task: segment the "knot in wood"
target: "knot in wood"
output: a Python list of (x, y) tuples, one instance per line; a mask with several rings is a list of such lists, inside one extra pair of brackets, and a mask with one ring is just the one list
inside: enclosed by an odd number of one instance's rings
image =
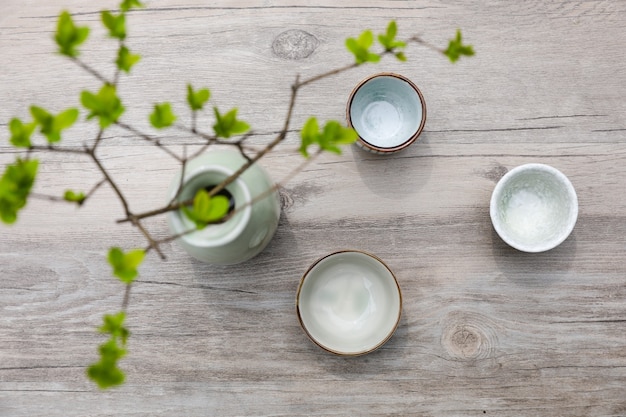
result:
[(476, 357), (480, 349), (481, 341), (481, 335), (473, 328), (466, 326), (462, 326), (454, 330), (450, 337), (449, 346), (450, 349), (457, 357), (468, 358)]
[(489, 319), (478, 314), (474, 313), (453, 312), (446, 317), (446, 322), (444, 326), (441, 343), (444, 348), (451, 357), (458, 360), (479, 359), (486, 359), (494, 356), (497, 340), (496, 334), (492, 325)]
[(279, 196), (280, 200), (281, 210), (286, 211), (294, 205), (294, 200), (290, 194), (285, 188), (281, 187), (280, 187), (278, 191)]
[(290, 29), (279, 34), (272, 43), (272, 49), (275, 55), (281, 58), (291, 60), (298, 60), (306, 58), (312, 54), (319, 44), (318, 39), (313, 35), (304, 31), (296, 29)]
[(497, 183), (508, 171), (508, 169), (504, 166), (500, 164), (496, 164), (494, 167), (489, 170), (484, 172), (483, 175), (485, 178)]

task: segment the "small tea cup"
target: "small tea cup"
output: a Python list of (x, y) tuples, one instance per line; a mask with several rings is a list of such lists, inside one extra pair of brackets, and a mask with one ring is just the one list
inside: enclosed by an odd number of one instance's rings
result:
[(349, 97), (346, 110), (348, 125), (356, 131), (359, 137), (357, 145), (365, 150), (379, 154), (389, 154), (397, 152), (407, 147), (417, 140), (423, 129), (426, 121), (426, 107), (424, 98), (418, 87), (406, 77), (393, 73), (379, 73), (364, 79), (354, 88)]
[(502, 240), (512, 247), (525, 252), (543, 252), (554, 248), (563, 242), (571, 233), (577, 220), (578, 212), (578, 202), (575, 190), (568, 178), (557, 169), (547, 165), (533, 163), (519, 166), (511, 170), (500, 179), (493, 191), (490, 203), (490, 217), (495, 230)]
[(301, 279), (296, 298), (296, 309), (302, 328), (313, 342), (328, 352), (345, 356), (356, 356), (365, 354), (376, 350), (389, 340), (395, 331), (400, 321), (402, 302), (401, 292), (396, 278), (387, 265), (377, 257), (362, 251), (344, 250), (329, 254), (319, 259), (312, 264)]

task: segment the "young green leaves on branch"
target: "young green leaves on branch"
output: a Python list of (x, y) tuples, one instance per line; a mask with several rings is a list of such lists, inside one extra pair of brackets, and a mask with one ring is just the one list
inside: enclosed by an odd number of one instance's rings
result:
[(77, 120), (79, 113), (77, 109), (73, 108), (68, 109), (56, 115), (51, 114), (44, 109), (37, 106), (31, 106), (30, 111), (36, 123), (40, 128), (40, 133), (45, 136), (50, 144), (59, 142), (61, 139), (61, 131), (71, 126)]
[(125, 348), (128, 337), (130, 333), (124, 325), (125, 314), (123, 311), (113, 315), (106, 314), (103, 319), (103, 324), (99, 329), (100, 332), (110, 336), (109, 340), (99, 346), (100, 360), (88, 367), (87, 372), (88, 377), (94, 381), (102, 389), (109, 388), (123, 383), (125, 379), (125, 375), (118, 365), (118, 361), (125, 356), (127, 352)]
[[(374, 38), (371, 30), (366, 30), (357, 38), (348, 38), (346, 41), (346, 48), (355, 56), (355, 65), (360, 65), (367, 62), (378, 62), (381, 58), (381, 54), (376, 54), (370, 50), (374, 43)], [(392, 53), (399, 61), (406, 61), (406, 57), (400, 49), (405, 48), (407, 43), (396, 39), (397, 31), (397, 25), (395, 21), (391, 21), (388, 25), (385, 33), (379, 34), (377, 38), (385, 53)], [(455, 38), (449, 41), (447, 49), (441, 50), (427, 44), (416, 37), (411, 38), (419, 43), (426, 45), (444, 54), (454, 63), (462, 56), (474, 56), (473, 46), (462, 44), (462, 38), (461, 31), (457, 30)]]
[(145, 6), (138, 0), (123, 0), (120, 5), (120, 9), (124, 12), (126, 12), (133, 8), (141, 8)]
[(150, 114), (149, 118), (151, 125), (157, 129), (162, 129), (171, 126), (175, 122), (176, 118), (171, 108), (171, 104), (166, 102), (167, 103), (154, 104), (154, 111)]
[(116, 122), (123, 113), (125, 109), (116, 93), (116, 88), (109, 84), (105, 84), (96, 95), (88, 91), (82, 91), (80, 99), (83, 106), (90, 111), (86, 119), (90, 119), (96, 117), (99, 119), (100, 127), (104, 129), (105, 128)]
[[(126, 343), (130, 333), (124, 325), (125, 311), (111, 315), (107, 314), (103, 316), (103, 324), (99, 329), (100, 333), (109, 334), (109, 339), (98, 347), (100, 360), (89, 366), (86, 374), (103, 390), (123, 383), (125, 379), (125, 375), (118, 365), (118, 361), (127, 354)], [(113, 274), (129, 286), (138, 275), (137, 269), (144, 259), (145, 251), (141, 249), (130, 250), (126, 253), (116, 246), (109, 250), (108, 260), (113, 269)]]
[(108, 253), (108, 261), (113, 269), (113, 274), (126, 284), (131, 284), (138, 275), (137, 269), (142, 262), (145, 256), (145, 250), (139, 249), (131, 250), (125, 253), (118, 247), (112, 247)]
[(371, 30), (366, 30), (357, 38), (348, 38), (346, 41), (346, 46), (350, 52), (354, 54), (357, 66), (367, 62), (371, 62), (375, 63), (380, 61), (380, 55), (375, 53), (370, 52), (369, 48), (373, 45), (374, 37)]
[(67, 56), (73, 58), (77, 57), (79, 53), (78, 52), (77, 47), (85, 41), (89, 34), (89, 27), (77, 27), (74, 23), (71, 16), (68, 11), (63, 11), (59, 17), (55, 39), (56, 42), (59, 47), (59, 53)]
[(391, 21), (387, 26), (386, 33), (380, 34), (378, 36), (379, 43), (384, 47), (385, 52), (393, 53), (399, 61), (406, 61), (406, 57), (403, 52), (397, 50), (397, 49), (406, 47), (406, 42), (402, 41), (396, 40), (397, 29), (397, 25), (395, 21)]
[(205, 104), (210, 98), (210, 91), (205, 88), (195, 91), (189, 83), (187, 86), (187, 101), (192, 111), (202, 110)]
[(357, 139), (358, 135), (353, 129), (344, 127), (339, 122), (332, 120), (327, 122), (321, 131), (320, 131), (317, 119), (313, 117), (306, 122), (301, 131), (301, 146), (299, 150), (303, 156), (309, 158), (308, 148), (312, 145), (318, 145), (321, 150), (328, 151), (338, 154), (342, 153), (339, 145), (344, 145), (354, 143)]
[(246, 133), (250, 128), (249, 124), (241, 120), (237, 119), (237, 108), (234, 108), (222, 115), (215, 106), (214, 111), (216, 121), (213, 126), (216, 137), (229, 138), (234, 135)]
[(456, 35), (455, 39), (450, 40), (448, 47), (443, 53), (449, 58), (452, 63), (456, 62), (462, 56), (474, 56), (474, 51), (472, 45), (463, 45), (462, 40), (462, 35), (460, 29), (457, 29)]
[(222, 219), (227, 215), (229, 208), (229, 199), (222, 195), (210, 196), (207, 191), (200, 189), (196, 194), (194, 198), (193, 206), (189, 207), (184, 206), (183, 211), (188, 218), (195, 223), (197, 229), (199, 230), (204, 228), (209, 224), (214, 223)]
[(122, 41), (126, 38), (126, 33), (125, 16), (124, 12), (116, 15), (107, 10), (101, 12), (101, 18), (102, 22), (109, 32), (109, 37), (116, 38)]
[(4, 173), (0, 180), (0, 219), (7, 224), (13, 224), (17, 219), (17, 212), (26, 205), (27, 198), (34, 183), (38, 167), (38, 160), (23, 160), (18, 158), (15, 163), (7, 165)]
[(85, 201), (86, 197), (85, 193), (83, 192), (76, 192), (72, 190), (66, 190), (63, 196), (63, 199), (68, 202), (71, 202), (76, 203), (80, 206)]
[[(366, 30), (357, 38), (348, 38), (346, 41), (346, 47), (355, 57), (355, 63), (358, 65), (368, 62), (376, 63), (381, 60), (381, 55), (370, 51), (374, 43), (374, 36), (371, 30)], [(391, 21), (388, 25), (385, 33), (379, 34), (377, 38), (384, 49), (384, 53), (393, 53), (399, 61), (407, 61), (404, 53), (397, 50), (405, 47), (406, 43), (402, 41), (396, 40), (397, 29), (397, 25), (395, 21)]]
[(115, 62), (117, 67), (122, 71), (129, 73), (131, 69), (140, 59), (140, 55), (132, 54), (126, 46), (121, 45), (119, 49), (117, 58)]
[(13, 146), (18, 147), (28, 148), (31, 146), (31, 142), (30, 138), (37, 125), (36, 122), (25, 124), (18, 118), (12, 118), (9, 124), (10, 135), (10, 142)]

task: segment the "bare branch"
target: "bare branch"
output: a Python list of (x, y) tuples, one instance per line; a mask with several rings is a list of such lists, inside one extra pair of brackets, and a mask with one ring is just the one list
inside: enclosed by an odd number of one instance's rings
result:
[(117, 120), (116, 125), (151, 143), (178, 161), (181, 161), (181, 157), (179, 156), (161, 143), (160, 139), (152, 137), (144, 133), (143, 133), (131, 126)]
[(433, 45), (425, 41), (420, 37), (417, 35), (415, 35), (408, 39), (409, 42), (414, 42), (421, 45), (426, 47), (434, 51), (443, 54), (446, 52), (444, 50)]
[(132, 285), (132, 282), (128, 284), (127, 283), (126, 287), (123, 300), (122, 302), (122, 306), (121, 307), (122, 311), (126, 312), (126, 310), (127, 310), (130, 298), (130, 294)]
[(112, 84), (107, 78), (102, 75), (97, 71), (86, 64), (77, 58), (75, 57), (70, 57), (70, 59), (84, 70), (95, 77), (96, 78), (106, 84)]
[(352, 64), (323, 73), (305, 80), (301, 82), (296, 84), (296, 87), (299, 88), (304, 86), (315, 82), (327, 77), (341, 73), (357, 67), (360, 65), (356, 63), (352, 63)]
[(61, 153), (65, 153), (80, 154), (87, 155), (90, 153), (83, 148), (56, 147), (50, 145), (46, 146), (36, 145), (31, 145), (28, 149), (29, 152), (36, 151), (52, 152)]

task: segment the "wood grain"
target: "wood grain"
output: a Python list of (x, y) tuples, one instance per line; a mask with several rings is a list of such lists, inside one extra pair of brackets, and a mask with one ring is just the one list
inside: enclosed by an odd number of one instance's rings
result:
[[(323, 119), (343, 119), (346, 96), (360, 79), (377, 71), (396, 71), (413, 79), (425, 95), (429, 116), (420, 142), (401, 153), (383, 159), (352, 148), (340, 156), (324, 156), (283, 188), (283, 216), (271, 246), (250, 262), (230, 267), (209, 266), (192, 260), (175, 243), (166, 247), (167, 262), (150, 255), (132, 292), (129, 312), (130, 354), (122, 363), (129, 374), (125, 386), (102, 393), (83, 376), (103, 337), (94, 331), (104, 313), (119, 309), (124, 289), (111, 276), (104, 254), (112, 244), (129, 248), (145, 244), (135, 229), (114, 223), (124, 212), (110, 189), (104, 187), (82, 208), (32, 199), (15, 226), (0, 228), (0, 416), (229, 416), (233, 415), (626, 416), (626, 201), (622, 198), (626, 181), (626, 98), (625, 1), (491, 2), (362, 0), (339, 2), (155, 0), (129, 16), (128, 46), (142, 55), (142, 62), (119, 86), (128, 113), (123, 117), (148, 130), (147, 115), (153, 102), (169, 100), (185, 121), (185, 84), (207, 85), (220, 109), (238, 105), (241, 117), (253, 126), (257, 143), (267, 143), (282, 124), (294, 76), (311, 76), (351, 62), (342, 43), (367, 27), (380, 32), (390, 19), (396, 19), (402, 35), (418, 34), (443, 47), (459, 26), (478, 55), (453, 65), (431, 51), (410, 46), (406, 64), (387, 61), (326, 79), (301, 90), (293, 122), (299, 127), (311, 114)], [(315, 258), (342, 247), (371, 251), (386, 261), (397, 275), (404, 295), (403, 318), (396, 334), (381, 350), (352, 359), (331, 356), (312, 344), (298, 325), (293, 301), (300, 276)], [(115, 46), (97, 26), (99, 7), (115, 7), (115, 2), (3, 0), (0, 18), (0, 165), (14, 160), (15, 152), (7, 143), (7, 124), (12, 116), (27, 117), (30, 103), (56, 110), (78, 103), (80, 89), (97, 89), (98, 81), (55, 54), (51, 36), (59, 10), (70, 8), (78, 21), (96, 27), (81, 56), (108, 75)], [(507, 170), (526, 162), (549, 163), (567, 174), (578, 192), (581, 213), (573, 234), (562, 246), (542, 254), (524, 254), (507, 247), (492, 230), (487, 209), (493, 185)], [(103, 162), (113, 172), (137, 210), (154, 208), (165, 199), (165, 190), (178, 165), (164, 153), (120, 130), (110, 129), (100, 151)], [(57, 194), (68, 188), (89, 189), (99, 178), (88, 160), (77, 155), (44, 154), (36, 191)], [(296, 130), (282, 147), (261, 162), (276, 179), (284, 177), (299, 161)], [(64, 140), (67, 146), (79, 146), (95, 136), (95, 126), (73, 127)], [(179, 131), (167, 132), (168, 144), (177, 151), (194, 140)], [(162, 217), (147, 223), (156, 236), (168, 235)]]

